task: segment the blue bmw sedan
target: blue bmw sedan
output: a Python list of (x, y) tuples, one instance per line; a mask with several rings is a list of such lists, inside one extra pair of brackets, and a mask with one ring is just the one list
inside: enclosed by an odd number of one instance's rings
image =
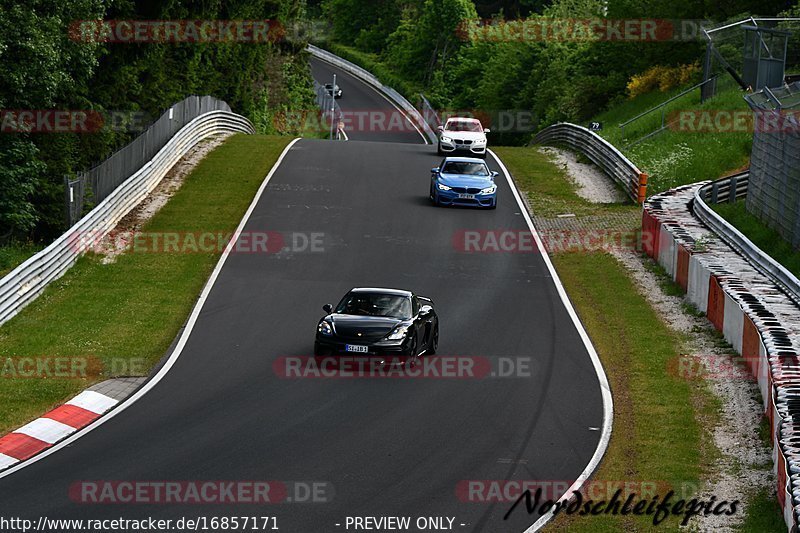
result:
[(497, 186), (494, 180), (498, 173), (490, 170), (486, 163), (482, 159), (459, 157), (447, 157), (442, 162), (440, 166), (432, 169), (430, 192), (430, 199), (436, 205), (456, 205), (486, 207), (492, 209), (497, 207)]

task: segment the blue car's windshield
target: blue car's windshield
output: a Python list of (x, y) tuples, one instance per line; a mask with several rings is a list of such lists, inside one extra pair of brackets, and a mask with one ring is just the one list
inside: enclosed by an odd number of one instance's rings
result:
[(450, 161), (445, 164), (442, 172), (449, 174), (457, 174), (477, 176), (485, 177), (490, 175), (489, 171), (485, 164), (474, 162), (468, 162)]
[(335, 313), (355, 315), (379, 316), (406, 319), (411, 317), (411, 303), (408, 297), (394, 295), (374, 293), (349, 293), (342, 300), (335, 309)]

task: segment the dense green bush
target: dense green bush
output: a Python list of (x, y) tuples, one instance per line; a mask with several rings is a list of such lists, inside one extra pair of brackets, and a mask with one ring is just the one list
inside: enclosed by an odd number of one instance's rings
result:
[[(228, 102), (235, 111), (250, 117), (263, 133), (278, 133), (274, 116), (279, 112), (313, 106), (305, 43), (284, 39), (263, 43), (239, 42), (183, 43), (94, 43), (72, 38), (69, 31), (73, 21), (106, 19), (181, 20), (276, 20), (286, 26), (306, 19), (304, 0), (236, 0), (228, 2), (199, 2), (184, 0), (160, 3), (143, 0), (13, 0), (0, 10), (0, 58), (4, 67), (0, 73), (0, 109), (59, 109), (136, 112), (155, 120), (167, 107), (191, 94), (215, 96)], [(64, 230), (63, 176), (86, 168), (132, 140), (140, 132), (103, 130), (95, 133), (8, 133), (0, 135), (0, 236), (10, 234), (20, 239), (49, 240)]]
[[(724, 20), (739, 13), (775, 14), (784, 7), (780, 0), (733, 0), (725, 4), (679, 0), (654, 0), (643, 3), (639, 0), (505, 0), (499, 1), (427, 0), (319, 0), (326, 19), (332, 24), (332, 41), (348, 45), (344, 51), (349, 58), (375, 73), (381, 80), (406, 94), (423, 91), (437, 109), (473, 110), (490, 114), (499, 110), (532, 112), (535, 129), (557, 121), (586, 121), (626, 94), (626, 88), (632, 77), (657, 64), (670, 73), (674, 67), (694, 64), (704, 53), (705, 44), (698, 35), (696, 40), (648, 42), (514, 38), (496, 38), (503, 22), (519, 26), (522, 20), (607, 18), (612, 19), (699, 19)], [(500, 136), (493, 133), (493, 142), (522, 143), (530, 139), (530, 133), (519, 132)], [(478, 15), (491, 18), (493, 26), (479, 25)]]

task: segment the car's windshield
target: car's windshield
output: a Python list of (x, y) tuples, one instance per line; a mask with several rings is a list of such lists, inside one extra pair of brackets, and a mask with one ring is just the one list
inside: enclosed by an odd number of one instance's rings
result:
[(456, 161), (450, 161), (445, 164), (442, 173), (468, 175), (485, 177), (490, 175), (489, 171), (485, 164), (476, 162)]
[(375, 293), (349, 293), (342, 300), (335, 309), (335, 313), (355, 315), (378, 316), (407, 319), (411, 317), (411, 305), (410, 298), (403, 296)]
[(465, 132), (483, 132), (480, 122), (471, 120), (467, 121), (463, 120), (451, 120), (446, 123), (445, 129), (446, 131)]

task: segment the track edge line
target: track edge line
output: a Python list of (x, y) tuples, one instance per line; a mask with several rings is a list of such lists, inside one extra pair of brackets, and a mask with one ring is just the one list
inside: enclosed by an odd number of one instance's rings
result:
[[(487, 152), (491, 154), (503, 172), (505, 177), (546, 264), (561, 299), (588, 352), (596, 373), (600, 385), (604, 412), (601, 437), (595, 452), (586, 467), (575, 481), (557, 501), (569, 500), (572, 493), (580, 489), (584, 483), (595, 471), (607, 450), (612, 431), (613, 417), (613, 401), (607, 377), (601, 361), (582, 323), (579, 318), (553, 265), (537, 231), (534, 226), (530, 214), (510, 173), (496, 153), (487, 148)], [(552, 510), (537, 520), (522, 533), (532, 533), (544, 527), (555, 515)]]

